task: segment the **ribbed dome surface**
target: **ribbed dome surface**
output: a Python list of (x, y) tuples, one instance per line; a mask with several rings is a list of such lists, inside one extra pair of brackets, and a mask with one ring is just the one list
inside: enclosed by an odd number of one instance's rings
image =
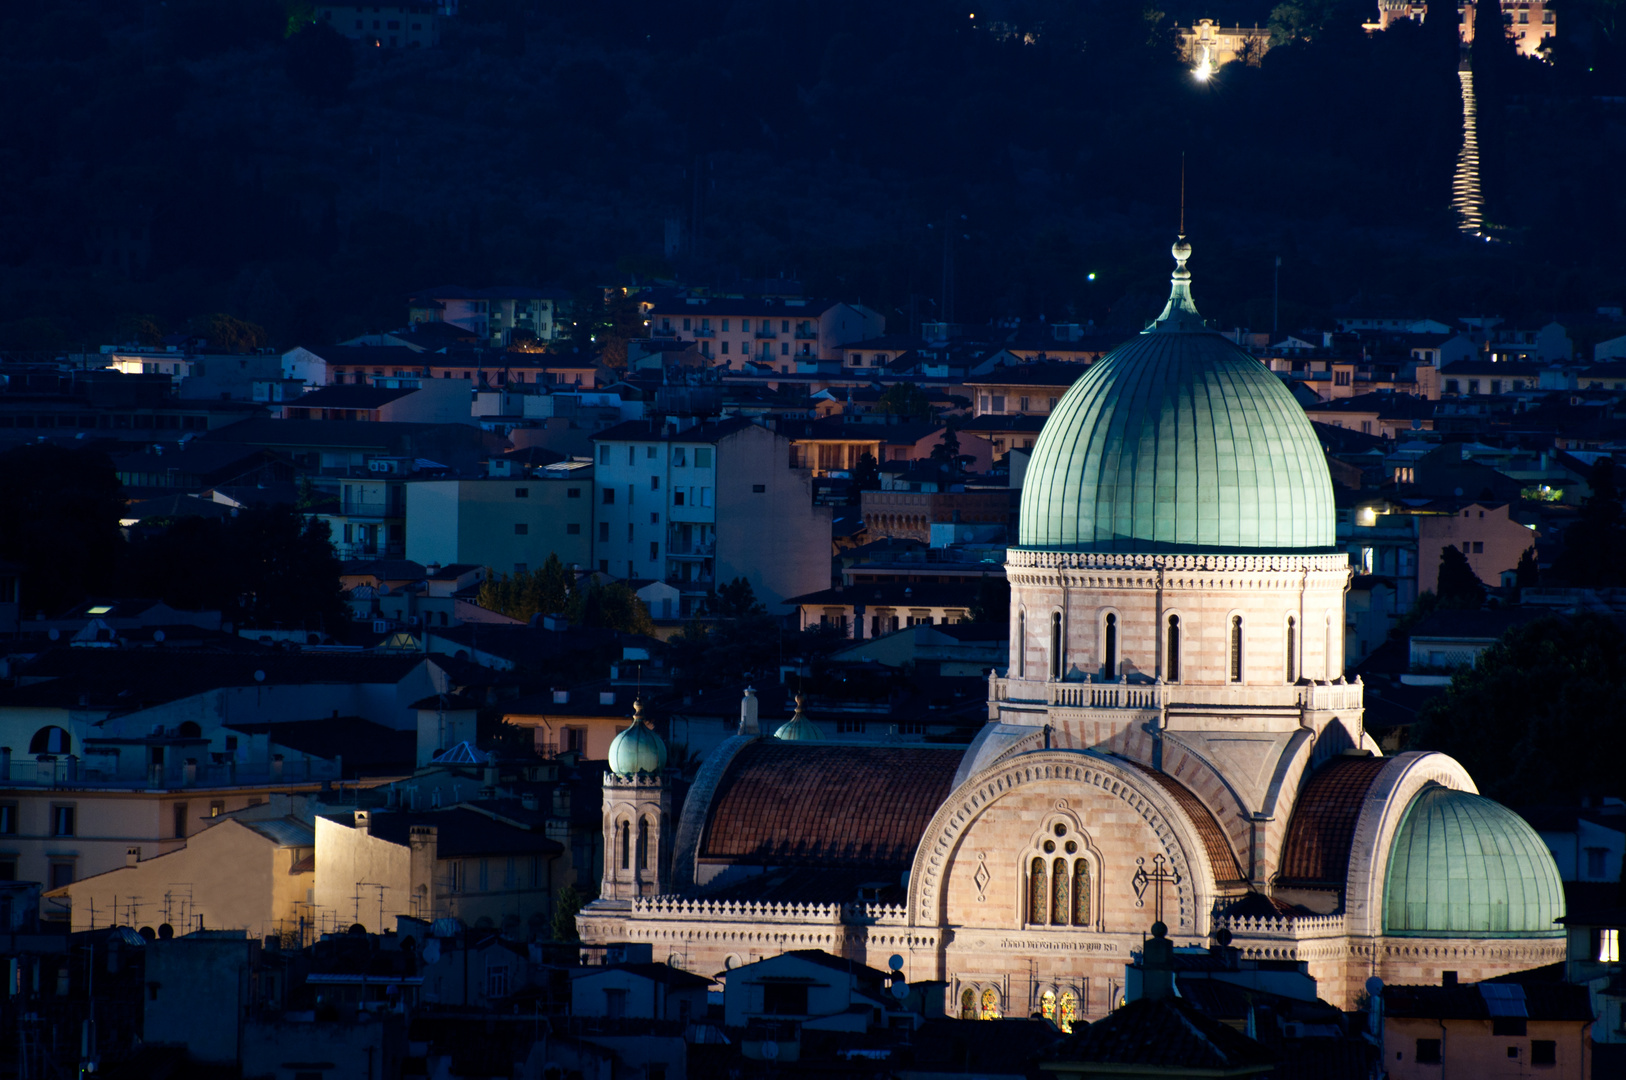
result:
[(1390, 935), (1448, 937), (1562, 936), (1564, 929), (1553, 922), (1565, 914), (1563, 885), (1551, 854), (1535, 830), (1518, 814), (1483, 796), (1432, 785), (1416, 794), (1391, 844), (1384, 900), (1384, 930)]
[(1307, 551), (1331, 548), (1335, 542), (1335, 513), (1329, 473), (1314, 428), (1281, 380), (1250, 354), (1203, 326), (1191, 304), (1181, 243), (1175, 253), (1181, 263), (1170, 304), (1154, 327), (1096, 362), (1057, 404), (1036, 442), (1023, 484), (1019, 537), (1021, 547), (1054, 550), (1145, 552)]

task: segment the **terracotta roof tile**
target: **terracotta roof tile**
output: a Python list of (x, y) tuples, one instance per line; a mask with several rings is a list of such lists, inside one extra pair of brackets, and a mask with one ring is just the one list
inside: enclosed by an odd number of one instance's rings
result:
[(1340, 757), (1321, 767), (1308, 779), (1296, 803), (1283, 846), (1278, 881), (1282, 884), (1342, 886), (1346, 878), (1353, 835), (1362, 804), (1374, 780), (1390, 759), (1379, 757)]
[(765, 739), (746, 747), (734, 758), (713, 800), (699, 858), (706, 861), (766, 865), (808, 865), (904, 869), (909, 866), (928, 822), (951, 791), (963, 750), (888, 746), (811, 745)]
[(1197, 830), (1207, 852), (1215, 877), (1215, 885), (1220, 888), (1235, 887), (1246, 883), (1247, 879), (1241, 869), (1228, 837), (1211, 811), (1186, 787), (1170, 775), (1156, 771), (1137, 762), (1127, 762), (1150, 777), (1176, 801)]

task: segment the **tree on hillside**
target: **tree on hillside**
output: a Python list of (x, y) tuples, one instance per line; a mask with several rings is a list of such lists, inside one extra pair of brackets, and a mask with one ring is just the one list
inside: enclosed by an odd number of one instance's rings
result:
[(1456, 674), (1445, 694), (1426, 705), (1411, 733), (1408, 749), (1444, 751), (1461, 761), (1486, 795), (1523, 804), (1550, 801), (1572, 802), (1584, 795), (1615, 795), (1620, 791), (1619, 762), (1626, 753), (1626, 726), (1619, 723), (1620, 701), (1626, 697), (1626, 632), (1605, 616), (1547, 617), (1514, 629), (1480, 655), (1473, 666)]
[(880, 488), (880, 475), (878, 461), (870, 451), (864, 451), (859, 457), (851, 473), (852, 490), (856, 493)]
[(578, 590), (573, 594), (569, 612), (570, 623), (580, 626), (614, 630), (632, 634), (653, 635), (656, 629), (654, 622), (645, 604), (626, 583), (618, 581), (603, 585), (594, 582), (584, 590)]
[(573, 583), (572, 575), (555, 553), (550, 553), (543, 565), (535, 571), (520, 571), (513, 575), (499, 575), (488, 566), (477, 596), (477, 602), (480, 606), (523, 622), (529, 622), (534, 616), (566, 613), (570, 608)]
[(929, 395), (916, 384), (908, 382), (898, 382), (887, 388), (879, 397), (878, 404), (881, 410), (886, 413), (916, 420), (931, 420), (935, 414)]
[(21, 603), (23, 612), (54, 615), (89, 596), (112, 592), (123, 546), (118, 526), (124, 505), (118, 478), (104, 452), (88, 449), (65, 449), (47, 444), (25, 444), (0, 454), (0, 560), (21, 564)]
[(339, 579), (342, 567), (335, 554), (327, 522), (304, 516), (291, 504), (246, 507), (226, 519), (181, 518), (159, 533), (136, 541), (130, 547), (123, 591), (128, 595), (153, 596), (182, 609), (222, 611), (228, 620), (256, 627), (304, 627), (332, 632), (348, 621)]
[(1442, 551), (1436, 594), (1440, 609), (1475, 610), (1482, 606), (1485, 595), (1485, 587), (1476, 576), (1463, 552), (1454, 545), (1447, 545)]
[(192, 336), (205, 339), (211, 351), (233, 353), (247, 353), (268, 344), (268, 335), (263, 327), (224, 313), (215, 313), (208, 315), (195, 317), (188, 323), (188, 331)]
[(1621, 499), (1615, 481), (1615, 464), (1612, 458), (1603, 458), (1594, 463), (1588, 475), (1590, 494), (1583, 504), (1579, 520), (1569, 526), (1564, 532), (1564, 546), (1555, 569), (1565, 583), (1579, 587), (1611, 587), (1626, 584), (1626, 528)]
[(291, 35), (284, 45), (284, 69), (290, 82), (301, 95), (318, 104), (331, 105), (342, 101), (354, 77), (354, 45), (326, 23), (309, 23)]
[(736, 577), (731, 581), (717, 586), (714, 607), (716, 615), (721, 618), (732, 619), (766, 615), (766, 608), (757, 600), (749, 580), (743, 577)]

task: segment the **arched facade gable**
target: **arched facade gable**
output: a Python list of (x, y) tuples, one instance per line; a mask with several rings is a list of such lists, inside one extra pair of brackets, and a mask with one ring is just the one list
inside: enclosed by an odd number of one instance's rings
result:
[(1457, 790), (1478, 794), (1476, 785), (1462, 765), (1448, 755), (1432, 752), (1410, 752), (1398, 755), (1378, 775), (1364, 799), (1355, 828), (1345, 889), (1345, 922), (1350, 937), (1383, 935), (1383, 899), (1390, 845), (1412, 799), (1426, 784), (1435, 783)]
[[(1182, 880), (1165, 902), (1165, 917), (1179, 933), (1206, 935), (1215, 896), (1213, 870), (1197, 830), (1167, 794), (1154, 782), (1087, 751), (1049, 750), (1022, 755), (991, 767), (957, 787), (936, 813), (924, 833), (915, 856), (909, 882), (908, 919), (911, 926), (942, 926), (946, 920), (946, 884), (949, 868), (971, 826), (1004, 797), (1014, 792), (1059, 785), (1085, 785), (1119, 800), (1138, 814), (1158, 839), (1166, 858)], [(1127, 888), (1130, 871), (1120, 866), (1105, 866), (1101, 873), (1123, 874), (1125, 880), (1118, 885)], [(1065, 798), (1066, 787), (1057, 792)]]

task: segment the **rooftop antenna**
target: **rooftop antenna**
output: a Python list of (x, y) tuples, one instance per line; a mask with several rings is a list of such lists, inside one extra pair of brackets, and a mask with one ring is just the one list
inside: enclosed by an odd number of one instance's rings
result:
[(1179, 234), (1182, 238), (1185, 234), (1184, 222), (1185, 208), (1185, 151), (1181, 153), (1180, 195)]

